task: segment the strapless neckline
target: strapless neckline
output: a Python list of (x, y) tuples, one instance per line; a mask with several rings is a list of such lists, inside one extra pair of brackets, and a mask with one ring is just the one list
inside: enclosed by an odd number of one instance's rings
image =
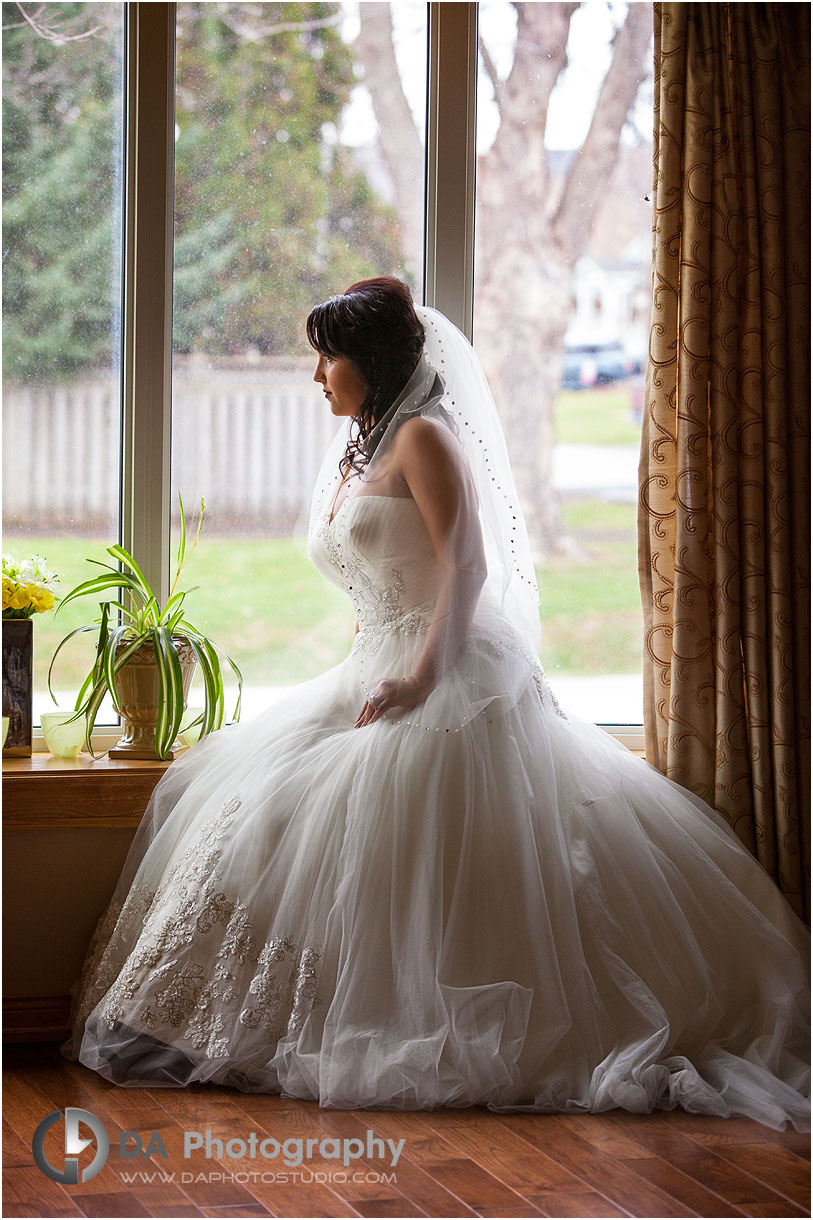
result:
[(370, 500), (377, 500), (400, 501), (414, 505), (417, 504), (412, 496), (407, 497), (386, 495), (371, 494), (369, 495), (359, 495), (347, 497), (343, 500), (341, 504), (332, 517), (328, 519), (328, 526), (333, 526), (347, 505), (357, 501)]

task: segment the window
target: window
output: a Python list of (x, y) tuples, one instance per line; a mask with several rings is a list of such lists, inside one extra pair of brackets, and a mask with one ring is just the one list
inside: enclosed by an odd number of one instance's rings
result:
[[(5, 550), (17, 557), (33, 553), (43, 555), (66, 589), (92, 575), (85, 556), (102, 557), (104, 546), (118, 540), (120, 495), (122, 227), (124, 39), (124, 8), (119, 5), (70, 4), (41, 6), (25, 20), (16, 4), (3, 4), (3, 499)], [(69, 631), (93, 617), (93, 606), (80, 601), (58, 616), (43, 614), (35, 619), (34, 721), (53, 704), (47, 692), (47, 670), (55, 645)], [(53, 679), (60, 706), (70, 706), (94, 653), (92, 636), (77, 637), (61, 656)]]
[[(555, 197), (537, 191), (524, 246), (489, 239), (489, 193), (519, 199), (514, 173), (523, 156), (498, 158), (499, 92), (514, 55), (514, 12), (555, 6), (483, 3), (478, 125), (474, 124), (478, 58), (476, 5), (401, 2), (392, 5), (302, 4), (291, 10), (277, 4), (63, 5), (38, 18), (71, 30), (64, 43), (21, 28), (17, 6), (6, 6), (6, 181), (6, 510), (7, 549), (35, 543), (70, 586), (83, 575), (83, 560), (119, 535), (160, 589), (167, 591), (179, 489), (189, 516), (204, 495), (210, 519), (189, 573), (203, 588), (191, 613), (244, 667), (249, 686), (246, 714), (266, 704), (273, 688), (301, 680), (345, 656), (352, 632), (352, 609), (309, 567), (302, 538), (315, 466), (335, 424), (322, 413), (301, 328), (310, 305), (353, 279), (385, 269), (406, 276), (414, 290), (472, 334), (490, 374), (498, 363), (500, 296), (489, 289), (507, 258), (522, 261), (503, 281), (521, 295), (530, 263), (538, 285), (539, 226)], [(600, 425), (603, 463), (628, 487), (620, 450), (635, 446), (636, 422), (621, 399), (607, 412), (604, 407), (627, 381), (608, 371), (612, 361), (641, 360), (626, 340), (647, 318), (648, 285), (636, 236), (625, 255), (631, 265), (608, 280), (605, 256), (589, 245), (578, 255), (579, 275), (558, 286), (566, 315), (591, 319), (587, 333), (566, 332), (568, 355), (555, 378), (579, 383), (555, 395), (546, 444), (565, 537), (601, 559), (595, 567), (570, 553), (540, 567), (544, 611), (543, 660), (553, 681), (575, 675), (597, 679), (594, 657), (606, 655), (606, 622), (625, 619), (612, 671), (632, 673), (630, 603), (637, 598), (633, 505), (581, 487), (573, 496), (557, 472), (562, 455)], [(97, 425), (90, 391), (66, 414), (64, 389), (92, 373), (108, 406), (105, 426)], [(624, 21), (628, 6), (587, 2), (572, 20), (610, 30)], [(25, 72), (49, 59), (61, 66), (60, 83), (47, 97), (22, 86)], [(626, 163), (648, 250), (648, 168)], [(38, 691), (53, 643), (71, 627), (37, 623)], [(551, 99), (548, 136), (560, 125), (570, 74), (581, 70), (573, 41), (570, 67)], [(637, 157), (634, 132), (648, 123), (642, 98), (629, 103), (623, 156)], [(18, 364), (30, 349), (48, 353), (67, 334), (66, 367)], [(579, 707), (599, 720), (636, 720), (614, 687), (609, 706)], [(43, 424), (30, 405), (35, 389), (59, 382), (58, 404)], [(568, 144), (542, 141), (543, 163), (566, 181)], [(49, 291), (75, 329), (44, 326)], [(69, 174), (48, 194), (49, 166), (75, 169), (71, 214)], [(565, 619), (580, 619), (579, 639), (559, 637)], [(506, 238), (523, 211), (502, 208)], [(104, 474), (102, 483), (83, 473), (91, 459)], [(619, 352), (618, 316), (631, 320)], [(475, 261), (475, 146), (479, 153)], [(604, 70), (597, 50), (592, 71), (597, 84)], [(105, 146), (106, 161), (90, 141), (89, 130)], [(596, 537), (596, 504), (606, 535)], [(94, 274), (78, 274), (83, 256)]]
[[(355, 628), (352, 609), (341, 591), (326, 584), (305, 555), (303, 546), (314, 479), (337, 424), (312, 376), (316, 361), (303, 332), (309, 307), (359, 279), (384, 272), (404, 277), (421, 299), (426, 71), (426, 5), (344, 6), (323, 17), (325, 6), (299, 5), (301, 19), (280, 21), (279, 4), (183, 4), (177, 8), (175, 144), (175, 238), (172, 425), (173, 511), (179, 489), (190, 516), (204, 496), (208, 517), (190, 572), (190, 583), (202, 586), (187, 601), (189, 617), (239, 662), (244, 678), (244, 715), (266, 708), (277, 688), (315, 676), (347, 655)], [(377, 91), (400, 76), (396, 51), (413, 104), (392, 115)]]
[(542, 661), (561, 702), (578, 714), (607, 723), (634, 724), (642, 722), (642, 622), (636, 562), (637, 471), (648, 319), (651, 215), (648, 200), (652, 158), (651, 10), (648, 6), (586, 2), (569, 17), (557, 6), (487, 0), (479, 5), (481, 43), (478, 109), (478, 184), (475, 226), (474, 342), (487, 371), (502, 420), (538, 563), (543, 625)]

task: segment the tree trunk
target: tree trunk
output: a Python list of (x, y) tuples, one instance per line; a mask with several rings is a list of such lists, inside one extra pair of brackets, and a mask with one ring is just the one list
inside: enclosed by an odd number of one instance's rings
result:
[[(512, 68), (506, 80), (500, 80), (485, 47), (482, 61), (493, 86), (501, 122), (494, 145), (478, 164), (475, 341), (499, 409), (536, 560), (573, 547), (564, 534), (552, 480), (554, 405), (561, 385), (565, 334), (573, 311), (572, 284), (574, 265), (587, 246), (594, 220), (617, 160), (621, 132), (647, 70), (646, 58), (653, 22), (651, 4), (631, 3), (613, 42), (613, 53), (584, 145), (573, 159), (561, 188), (552, 192), (545, 137), (550, 96), (566, 64), (570, 23), (578, 3), (517, 3), (517, 34)], [(416, 133), (406, 138), (402, 125), (412, 123), (397, 71), (388, 4), (369, 3), (362, 6), (362, 26), (357, 45), (382, 136), (382, 151), (396, 183), (396, 203), (402, 222), (406, 250), (415, 239), (417, 183), (422, 176), (422, 149)]]
[(417, 285), (420, 281), (423, 259), (423, 234), (424, 220), (423, 197), (415, 188), (424, 178), (424, 149), (407, 100), (400, 83), (400, 77), (394, 49), (391, 7), (389, 3), (368, 2), (360, 5), (360, 30), (355, 44), (357, 53), (364, 67), (364, 82), (370, 91), (379, 132), (379, 150), (392, 180), (396, 206), (401, 228), (401, 243), (407, 268)]
[(486, 59), (500, 110), (500, 127), (493, 147), (478, 165), (478, 244), (475, 291), (475, 340), (503, 420), (510, 457), (536, 561), (575, 548), (562, 526), (559, 502), (553, 488), (554, 406), (561, 386), (565, 336), (573, 312), (572, 287), (574, 265), (587, 246), (594, 220), (617, 160), (621, 131), (646, 73), (645, 54), (652, 26), (651, 6), (631, 3), (625, 21), (615, 35), (612, 61), (603, 82), (587, 138), (570, 165), (562, 188), (553, 195), (544, 137), (550, 96), (567, 62), (566, 50), (571, 18), (578, 4), (517, 4), (518, 24), (514, 61), (508, 80), (499, 82)]
[(507, 246), (491, 263), (475, 294), (475, 337), (488, 336), (477, 347), (503, 423), (510, 459), (535, 561), (542, 562), (553, 554), (573, 548), (562, 527), (559, 498), (553, 489), (554, 407), (562, 379), (564, 339), (572, 309), (570, 295), (571, 270), (557, 259), (555, 250), (543, 247), (533, 261), (521, 247)]

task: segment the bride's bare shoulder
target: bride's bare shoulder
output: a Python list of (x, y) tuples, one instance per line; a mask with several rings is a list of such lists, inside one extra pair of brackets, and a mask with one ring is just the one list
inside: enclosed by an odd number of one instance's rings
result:
[(393, 453), (403, 457), (445, 453), (450, 454), (457, 452), (459, 444), (447, 426), (437, 419), (425, 416), (416, 416), (402, 423), (394, 440)]
[(443, 488), (451, 495), (465, 477), (465, 461), (460, 443), (447, 426), (438, 420), (421, 416), (406, 421), (399, 430), (393, 446), (393, 465), (417, 500), (430, 495), (437, 498)]

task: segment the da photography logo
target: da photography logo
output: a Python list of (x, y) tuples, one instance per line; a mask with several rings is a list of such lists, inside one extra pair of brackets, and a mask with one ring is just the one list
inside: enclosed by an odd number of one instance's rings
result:
[(44, 1154), (44, 1142), (46, 1134), (61, 1119), (62, 1111), (56, 1110), (44, 1118), (36, 1128), (32, 1141), (32, 1149), (35, 1161), (40, 1170), (53, 1181), (69, 1185), (78, 1184), (79, 1155), (85, 1147), (93, 1143), (93, 1139), (82, 1138), (79, 1129), (80, 1122), (92, 1131), (97, 1145), (97, 1151), (91, 1162), (82, 1170), (82, 1182), (90, 1181), (103, 1167), (109, 1154), (109, 1138), (101, 1121), (93, 1114), (83, 1109), (72, 1107), (65, 1107), (65, 1153), (64, 1168), (58, 1169), (50, 1163)]

